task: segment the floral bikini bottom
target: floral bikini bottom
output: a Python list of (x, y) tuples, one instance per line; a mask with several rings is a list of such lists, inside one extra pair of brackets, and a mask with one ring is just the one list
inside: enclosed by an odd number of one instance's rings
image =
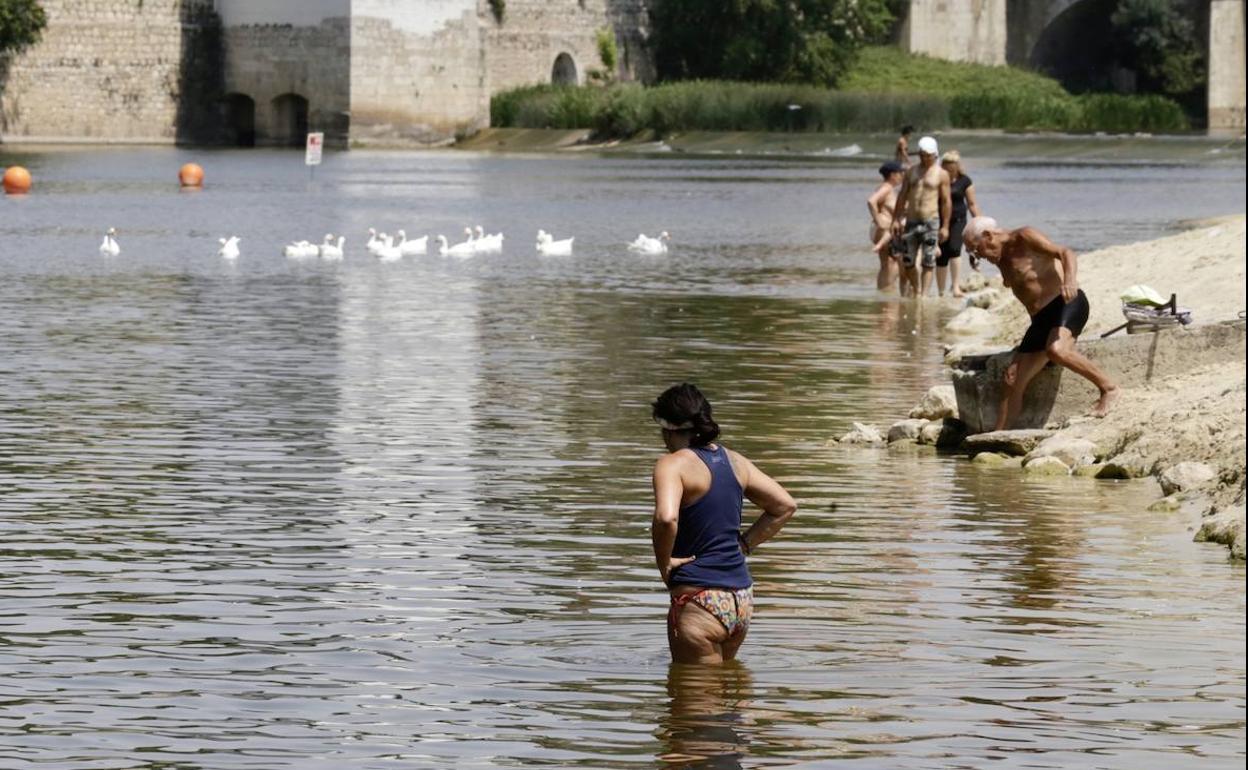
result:
[(738, 590), (709, 588), (702, 589), (694, 593), (684, 594), (672, 597), (668, 616), (669, 624), (675, 629), (681, 611), (684, 605), (691, 602), (708, 611), (723, 625), (730, 637), (748, 629), (753, 610), (753, 591), (750, 587)]

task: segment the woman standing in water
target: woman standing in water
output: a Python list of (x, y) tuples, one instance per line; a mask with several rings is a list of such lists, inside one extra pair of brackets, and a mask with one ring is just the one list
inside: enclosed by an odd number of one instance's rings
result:
[[(666, 626), (672, 659), (679, 663), (717, 663), (734, 658), (747, 633), (753, 609), (752, 581), (745, 557), (777, 533), (796, 512), (796, 503), (782, 487), (741, 455), (713, 442), (721, 432), (712, 418), (712, 407), (695, 385), (683, 384), (668, 389), (652, 404), (652, 416), (659, 425), (668, 454), (657, 461), (654, 471), (655, 510), (652, 528), (652, 539), (657, 568), (672, 597)], [(740, 532), (743, 496), (763, 510), (762, 515), (744, 533)]]
[(976, 200), (973, 182), (964, 172), (959, 152), (953, 149), (942, 156), (941, 164), (950, 177), (950, 193), (952, 205), (948, 239), (939, 244), (940, 253), (937, 259), (936, 280), (938, 293), (943, 296), (948, 281), (953, 298), (963, 296), (959, 283), (959, 277), (962, 247), (962, 233), (968, 221), (968, 211), (972, 217), (980, 217), (980, 209)]

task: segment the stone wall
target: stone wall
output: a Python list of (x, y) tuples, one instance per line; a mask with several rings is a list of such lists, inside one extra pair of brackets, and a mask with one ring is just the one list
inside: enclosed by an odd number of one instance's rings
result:
[(645, 48), (648, 0), (507, 0), (504, 18), (495, 19), (489, 0), (43, 0), (50, 20), (42, 42), (1, 67), (0, 134), (7, 138), (170, 142), (179, 140), (274, 144), (301, 143), (304, 130), (324, 130), (331, 144), (359, 141), (425, 143), (442, 141), (487, 125), (491, 94), (516, 86), (562, 80), (584, 84), (590, 71), (601, 67), (595, 37), (599, 29), (613, 28), (621, 56), (614, 77), (649, 79), (654, 71)]
[(1006, 0), (911, 0), (909, 12), (901, 30), (901, 45), (909, 51), (951, 61), (965, 61), (990, 65), (1006, 64), (1007, 25), (1006, 20)]
[(433, 143), (479, 127), (489, 120), (484, 18), (480, 14), (486, 3), (475, 0), (426, 0), (414, 4), (405, 0), (353, 0), (351, 78), (352, 139), (368, 141)]
[[(292, 14), (290, 0), (244, 0), (218, 0), (224, 31), (224, 86), (230, 107), (223, 108), (222, 121), (228, 126), (237, 116), (231, 117), (231, 110), (246, 109), (247, 99), (254, 114), (254, 143), (303, 145), (305, 131), (325, 131), (328, 143), (341, 145), (346, 142), (350, 131), (352, 46), (351, 41), (350, 0), (314, 0), (298, 14)], [(303, 105), (306, 99), (306, 115), (295, 115), (293, 105)], [(231, 141), (251, 143), (229, 131)]]
[(597, 51), (596, 32), (610, 25), (604, 0), (508, 0), (504, 22), (500, 25), (493, 25), (489, 37), (488, 75), (491, 93), (521, 85), (552, 82), (556, 60), (564, 56), (562, 68), (573, 75), (576, 83), (585, 83), (589, 69), (600, 69), (601, 65)]
[(0, 134), (6, 139), (37, 137), (47, 139), (172, 141), (199, 128), (207, 109), (205, 102), (215, 99), (213, 72), (220, 64), (211, 60), (216, 32), (210, 0), (41, 0), (49, 22), (40, 43), (0, 67)]

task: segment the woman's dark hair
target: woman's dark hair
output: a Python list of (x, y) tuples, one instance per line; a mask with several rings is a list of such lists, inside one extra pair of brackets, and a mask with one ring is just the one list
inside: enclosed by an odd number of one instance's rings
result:
[(705, 446), (719, 437), (721, 430), (712, 417), (712, 407), (697, 387), (687, 382), (671, 387), (664, 391), (652, 405), (652, 418), (676, 425), (691, 424), (690, 430), (693, 435), (691, 442), (693, 446)]
[(914, 132), (915, 129), (914, 126), (908, 124), (901, 127), (900, 132), (901, 135), (908, 135)]

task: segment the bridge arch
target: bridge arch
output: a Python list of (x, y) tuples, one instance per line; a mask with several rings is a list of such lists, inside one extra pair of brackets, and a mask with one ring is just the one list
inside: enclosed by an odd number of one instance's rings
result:
[(577, 67), (575, 61), (570, 54), (562, 51), (556, 58), (552, 67), (551, 82), (556, 85), (574, 85), (578, 84), (579, 80)]
[(224, 140), (227, 145), (241, 147), (253, 147), (256, 142), (256, 106), (253, 98), (243, 93), (228, 93), (222, 100), (222, 124), (224, 131)]
[(1135, 90), (1132, 75), (1118, 67), (1112, 45), (1112, 15), (1117, 6), (1117, 0), (1052, 0), (1038, 5), (1044, 7), (1045, 17), (1027, 54), (1026, 66), (1055, 78), (1071, 91), (1112, 90), (1129, 92)]
[(271, 100), (270, 105), (272, 115), (270, 140), (275, 144), (286, 146), (303, 146), (309, 126), (309, 102), (306, 97), (293, 92), (279, 95)]

